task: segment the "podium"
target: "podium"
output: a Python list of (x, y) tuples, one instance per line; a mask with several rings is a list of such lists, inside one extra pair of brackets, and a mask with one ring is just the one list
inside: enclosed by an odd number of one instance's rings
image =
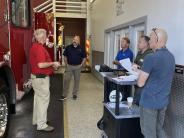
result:
[[(119, 96), (120, 90), (123, 95), (130, 95), (126, 93), (126, 91), (127, 89), (122, 88), (122, 86), (126, 86), (124, 87), (135, 85), (136, 83), (136, 81), (117, 81), (112, 78), (117, 77), (112, 73), (114, 72), (102, 72), (101, 74), (104, 78), (104, 110), (102, 119), (103, 121), (103, 129), (104, 133), (102, 134), (102, 138), (144, 138), (141, 132), (139, 117), (140, 117), (139, 111), (139, 107), (135, 105), (133, 105), (131, 110), (127, 108), (127, 103), (128, 102), (124, 101), (119, 102)], [(111, 91), (109, 88), (110, 83), (111, 83), (116, 86), (116, 102), (114, 103), (112, 103), (107, 100), (109, 91)], [(122, 98), (125, 99), (126, 99), (126, 97)]]

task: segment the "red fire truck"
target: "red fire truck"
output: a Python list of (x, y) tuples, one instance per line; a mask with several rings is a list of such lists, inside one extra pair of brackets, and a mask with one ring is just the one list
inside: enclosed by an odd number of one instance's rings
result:
[(32, 44), (33, 40), (33, 30), (37, 28), (43, 28), (47, 30), (48, 35), (48, 39), (46, 48), (50, 54), (51, 58), (54, 60), (53, 34), (53, 14), (39, 13), (34, 14), (32, 7), (36, 6), (44, 2), (44, 0), (1, 0), (0, 7), (0, 137), (5, 137), (7, 133), (8, 129), (10, 114), (15, 113), (15, 108), (16, 102), (18, 97), (22, 96), (26, 90), (31, 90), (26, 86), (30, 86), (30, 73), (29, 54), (29, 50)]
[(0, 137), (5, 137), (8, 130), (8, 127), (10, 114), (15, 113), (16, 95), (16, 91), (23, 91), (23, 84), (27, 82), (29, 78), (30, 74), (30, 68), (28, 62), (28, 54), (32, 41), (32, 35), (31, 18), (30, 0), (1, 0), (0, 3)]
[[(17, 95), (22, 94), (29, 85), (30, 72), (29, 55), (29, 50), (32, 44), (33, 40), (33, 30), (37, 28), (43, 28), (47, 30), (48, 36), (48, 44), (46, 47), (52, 59), (56, 59), (61, 61), (62, 48), (63, 42), (66, 46), (70, 42), (71, 42), (73, 37), (77, 32), (81, 37), (81, 44), (85, 47), (86, 19), (86, 2), (68, 2), (64, 0), (55, 0), (54, 2), (51, 0), (0, 0), (0, 137), (5, 137), (7, 133), (8, 129), (10, 114), (15, 113), (15, 107), (17, 99)], [(74, 5), (72, 4), (76, 5), (76, 10), (66, 8)], [(57, 47), (52, 47), (54, 41)], [(53, 12), (57, 13), (54, 18)], [(67, 30), (63, 33), (64, 28)], [(64, 13), (59, 13), (62, 11)], [(70, 12), (70, 14), (65, 14)], [(55, 33), (55, 38), (53, 37)]]

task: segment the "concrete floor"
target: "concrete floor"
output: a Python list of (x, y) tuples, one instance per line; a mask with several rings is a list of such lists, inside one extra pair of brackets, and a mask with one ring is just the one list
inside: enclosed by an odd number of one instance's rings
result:
[[(16, 107), (17, 109), (17, 115), (12, 115), (9, 134), (8, 133), (8, 138), (43, 138), (41, 137), (48, 138), (63, 138), (63, 133), (65, 138), (100, 138), (101, 131), (97, 127), (97, 123), (102, 116), (103, 110), (103, 84), (98, 80), (90, 73), (82, 73), (81, 78), (79, 95), (77, 100), (72, 100), (72, 93), (69, 94), (69, 98), (64, 103), (64, 110), (63, 105), (61, 101), (58, 101), (61, 95), (62, 85), (62, 77), (58, 75), (55, 75), (51, 82), (51, 100), (48, 112), (48, 117), (51, 124), (55, 127), (55, 131), (51, 133), (45, 133), (36, 131), (36, 127), (32, 125), (31, 120), (32, 122), (32, 112), (33, 94), (31, 93), (25, 96), (22, 101), (18, 103)], [(70, 91), (72, 92), (73, 83), (71, 83)], [(64, 130), (63, 127), (63, 110), (64, 112)]]
[(50, 102), (48, 110), (48, 116), (49, 124), (55, 127), (55, 128), (54, 132), (48, 133), (49, 132), (44, 132), (36, 131), (36, 126), (33, 126), (32, 124), (32, 120), (33, 100), (33, 91), (32, 91), (28, 94), (25, 95), (21, 101), (17, 103), (16, 108), (16, 113), (15, 115), (11, 115), (10, 127), (9, 129), (8, 138), (62, 138), (64, 137), (63, 116), (63, 105), (61, 101), (58, 101), (58, 100), (61, 95), (61, 87), (62, 77), (58, 75), (54, 75), (51, 79), (51, 93)]
[[(80, 89), (78, 98), (76, 101), (71, 98), (73, 94), (69, 93), (69, 99), (67, 99), (64, 105), (66, 107), (65, 110), (65, 115), (67, 115), (65, 118), (65, 138), (100, 138), (101, 131), (97, 128), (97, 121), (102, 117), (103, 109), (103, 102), (102, 104), (103, 98), (103, 84), (92, 75), (89, 73), (82, 73), (81, 78), (80, 85)], [(72, 93), (72, 88), (73, 84), (71, 82), (71, 90), (70, 90)]]

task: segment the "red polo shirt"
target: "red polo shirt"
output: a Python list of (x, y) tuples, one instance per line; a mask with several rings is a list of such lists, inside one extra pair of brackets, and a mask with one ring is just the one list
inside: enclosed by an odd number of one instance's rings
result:
[(31, 71), (32, 74), (43, 74), (50, 75), (52, 74), (54, 70), (53, 67), (44, 68), (40, 68), (38, 67), (38, 63), (48, 62), (52, 62), (50, 57), (47, 51), (42, 44), (38, 43), (34, 43), (30, 49), (29, 56), (30, 57)]

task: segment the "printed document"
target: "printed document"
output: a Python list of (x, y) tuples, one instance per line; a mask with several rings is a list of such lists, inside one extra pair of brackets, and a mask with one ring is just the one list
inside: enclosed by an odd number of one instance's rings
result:
[(138, 78), (139, 73), (138, 75), (138, 73), (132, 70), (132, 64), (129, 58), (127, 58), (119, 61), (122, 67), (127, 70), (129, 75), (127, 76), (118, 76), (120, 77), (112, 78), (112, 79), (118, 82), (127, 81), (136, 81)]
[(119, 61), (122, 67), (124, 67), (130, 74), (138, 76), (138, 73), (132, 70), (132, 64), (129, 58), (127, 58)]

